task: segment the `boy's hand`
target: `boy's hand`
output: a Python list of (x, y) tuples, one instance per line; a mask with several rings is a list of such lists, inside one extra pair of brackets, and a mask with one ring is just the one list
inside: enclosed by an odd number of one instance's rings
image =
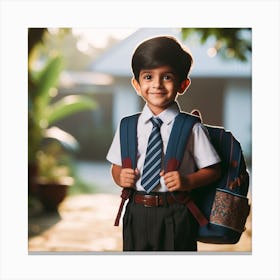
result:
[(170, 192), (175, 191), (189, 191), (196, 188), (209, 185), (211, 183), (219, 179), (221, 175), (221, 167), (219, 163), (203, 168), (199, 169), (199, 170), (189, 174), (185, 177), (180, 176), (179, 172), (177, 171), (172, 171), (165, 174), (163, 170), (160, 174), (160, 175), (164, 177), (164, 180), (167, 187)]
[(120, 174), (120, 184), (121, 186), (126, 188), (127, 187), (129, 188), (135, 186), (135, 184), (136, 182), (139, 177), (139, 172), (137, 168), (135, 170), (128, 168), (122, 168)]
[(164, 180), (167, 187), (170, 192), (177, 191), (186, 191), (187, 189), (187, 180), (181, 176), (180, 175), (178, 171), (173, 171), (166, 173), (165, 174), (163, 170), (160, 174), (160, 175), (164, 177)]

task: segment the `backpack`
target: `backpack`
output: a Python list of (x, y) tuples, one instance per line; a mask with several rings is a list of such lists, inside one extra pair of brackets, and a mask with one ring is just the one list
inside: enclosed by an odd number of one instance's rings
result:
[[(247, 195), (249, 184), (249, 175), (246, 169), (246, 165), (240, 144), (233, 136), (230, 132), (221, 127), (204, 125), (208, 130), (211, 142), (222, 160), (221, 164), (222, 168), (222, 175), (220, 179), (210, 185), (198, 188), (190, 192), (190, 196), (186, 203), (186, 205), (198, 222), (199, 226), (197, 234), (197, 241), (208, 243), (221, 244), (234, 244), (238, 242), (244, 229), (246, 221), (250, 211)], [(196, 115), (181, 112), (176, 116), (169, 140), (164, 161), (164, 171), (167, 172), (178, 170), (180, 166), (186, 145), (194, 124), (201, 121), (201, 117)], [(120, 125), (120, 134), (122, 165), (125, 168), (136, 168), (137, 140), (137, 122), (140, 114), (136, 114), (131, 116), (123, 118)], [(115, 227), (118, 225), (124, 203), (132, 194), (132, 190), (124, 187), (121, 196), (122, 200), (115, 223)]]

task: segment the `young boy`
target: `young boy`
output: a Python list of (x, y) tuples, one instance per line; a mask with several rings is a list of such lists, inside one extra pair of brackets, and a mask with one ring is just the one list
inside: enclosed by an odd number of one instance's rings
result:
[[(132, 67), (133, 73), (132, 84), (138, 94), (144, 99), (146, 103), (139, 117), (137, 127), (137, 166), (135, 170), (128, 168), (122, 168), (119, 132), (118, 128), (106, 159), (112, 163), (112, 176), (116, 184), (123, 188), (131, 188), (133, 191), (126, 208), (123, 220), (123, 251), (197, 251), (197, 246), (195, 238), (198, 224), (183, 202), (191, 190), (199, 187), (206, 186), (220, 177), (220, 159), (210, 142), (205, 127), (200, 123), (195, 124), (188, 142), (185, 151), (179, 170), (166, 173), (162, 172), (162, 164), (157, 155), (163, 159), (175, 117), (181, 111), (176, 101), (177, 94), (183, 94), (190, 84), (189, 73), (192, 63), (192, 57), (179, 43), (174, 37), (160, 36), (145, 41), (138, 46), (132, 57)], [(154, 142), (150, 145), (150, 134), (153, 134)], [(152, 147), (153, 151), (146, 151)]]

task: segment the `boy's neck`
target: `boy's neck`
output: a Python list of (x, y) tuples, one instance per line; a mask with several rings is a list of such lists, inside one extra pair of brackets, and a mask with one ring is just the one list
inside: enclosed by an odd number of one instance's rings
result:
[(151, 107), (147, 102), (147, 105), (152, 113), (153, 113), (154, 116), (156, 116), (160, 114), (171, 106), (176, 102), (174, 101), (170, 103), (167, 106), (163, 107)]

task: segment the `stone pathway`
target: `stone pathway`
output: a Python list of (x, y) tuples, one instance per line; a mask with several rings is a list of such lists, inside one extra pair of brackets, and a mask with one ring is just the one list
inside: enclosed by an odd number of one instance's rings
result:
[[(122, 230), (121, 223), (119, 227), (113, 227), (115, 217), (120, 201), (119, 195), (111, 194), (93, 194), (89, 195), (85, 195), (69, 196), (61, 203), (58, 214), (47, 215), (29, 218), (29, 253), (48, 252), (118, 252), (122, 251)], [(215, 245), (198, 243), (198, 251), (222, 251), (229, 252), (236, 251), (251, 252), (251, 215), (246, 223), (246, 230), (240, 240), (236, 245)]]
[(121, 227), (113, 227), (114, 219), (119, 201), (119, 196), (111, 194), (95, 194), (93, 195), (80, 195), (67, 197), (61, 204), (59, 208), (59, 215), (44, 216), (30, 219), (29, 225), (30, 231), (36, 231), (36, 227), (46, 228), (42, 232), (34, 236), (29, 239), (29, 252), (40, 251), (65, 251), (69, 252), (104, 251), (122, 251), (121, 231)]

